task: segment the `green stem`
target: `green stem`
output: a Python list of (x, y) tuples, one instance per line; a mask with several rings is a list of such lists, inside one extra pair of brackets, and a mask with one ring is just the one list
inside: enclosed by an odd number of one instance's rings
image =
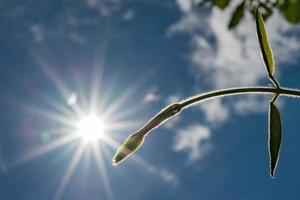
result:
[(132, 153), (138, 148), (140, 147), (141, 143), (140, 138), (144, 138), (150, 131), (156, 128), (169, 119), (174, 116), (180, 113), (182, 109), (197, 103), (210, 99), (219, 97), (223, 97), (233, 95), (260, 93), (263, 94), (271, 94), (275, 95), (273, 99), (273, 103), (277, 98), (277, 97), (281, 95), (283, 96), (300, 97), (300, 90), (296, 90), (292, 89), (276, 87), (242, 87), (240, 88), (233, 88), (215, 91), (198, 95), (195, 96), (182, 101), (181, 102), (172, 104), (166, 107), (158, 113), (151, 119), (140, 129), (136, 132), (130, 136), (128, 138), (122, 145), (116, 154), (113, 160), (113, 164), (116, 165), (127, 157)]
[(296, 90), (292, 89), (276, 87), (242, 87), (238, 88), (233, 88), (215, 91), (207, 93), (197, 95), (189, 98), (178, 103), (172, 104), (168, 106), (162, 110), (158, 113), (151, 119), (140, 129), (135, 133), (141, 135), (145, 136), (153, 129), (157, 127), (173, 116), (179, 114), (182, 109), (190, 106), (194, 104), (202, 102), (202, 101), (214, 98), (218, 98), (232, 95), (251, 94), (255, 93), (268, 94), (275, 94), (275, 99), (281, 95), (285, 96), (300, 97), (300, 90)]
[(271, 102), (274, 103), (275, 103), (275, 102), (279, 96), (279, 93), (276, 93), (272, 99)]
[(215, 91), (198, 95), (189, 98), (180, 102), (181, 109), (192, 105), (196, 103), (200, 103), (202, 101), (210, 99), (219, 97), (223, 97), (233, 95), (238, 95), (250, 93), (251, 94), (255, 93), (272, 94), (278, 94), (279, 96), (283, 96), (300, 97), (300, 90), (291, 89), (287, 88), (264, 87), (243, 87), (239, 88), (233, 88)]
[(269, 75), (269, 78), (273, 84), (276, 88), (280, 88), (279, 82), (271, 75)]

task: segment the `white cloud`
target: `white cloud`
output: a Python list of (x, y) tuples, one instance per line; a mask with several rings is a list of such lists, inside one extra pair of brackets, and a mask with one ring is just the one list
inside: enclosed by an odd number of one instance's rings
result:
[(35, 25), (30, 26), (29, 30), (31, 33), (33, 37), (34, 42), (39, 43), (43, 41), (44, 41), (44, 37), (45, 37), (44, 31), (41, 25), (37, 24), (33, 24)]
[(71, 32), (69, 35), (69, 39), (75, 42), (82, 44), (86, 44), (86, 39), (79, 34), (80, 33), (75, 32)]
[[(204, 13), (203, 15), (200, 10), (194, 10), (185, 5), (185, 9), (182, 9), (183, 5), (178, 1), (179, 9), (184, 10), (182, 19), (169, 28), (167, 35), (173, 35), (177, 33), (190, 35), (192, 43), (192, 49), (189, 56), (190, 60), (194, 65), (199, 74), (205, 72), (206, 81), (210, 83), (213, 88), (220, 88), (236, 86), (257, 84), (260, 80), (266, 77), (266, 74), (260, 54), (259, 46), (258, 45), (254, 20), (248, 13), (240, 24), (237, 29), (231, 31), (226, 28), (231, 15), (232, 9), (221, 11), (215, 7), (210, 14)], [(277, 62), (280, 63), (294, 60), (298, 57), (298, 51), (300, 48), (300, 38), (295, 34), (289, 34), (288, 38), (286, 34), (299, 29), (299, 27), (294, 27), (284, 22), (279, 13), (275, 12), (267, 24), (270, 40)], [(206, 36), (213, 36), (214, 40)]]
[(144, 169), (149, 173), (154, 175), (160, 178), (167, 183), (172, 185), (173, 186), (178, 186), (179, 184), (179, 179), (176, 174), (175, 174), (169, 170), (165, 168), (160, 168), (162, 167), (155, 166), (148, 162), (138, 157), (134, 157), (134, 159), (138, 161), (137, 163), (141, 165), (142, 169)]
[(174, 94), (172, 95), (168, 97), (167, 96), (166, 103), (168, 104), (175, 103), (179, 102), (182, 98), (181, 96), (177, 94)]
[(176, 1), (179, 7), (183, 12), (187, 12), (187, 11), (191, 10), (193, 4), (192, 0), (178, 0)]
[[(270, 96), (263, 95), (265, 96), (258, 95), (252, 96), (254, 95), (250, 96), (246, 96), (235, 101), (233, 105), (232, 106), (235, 112), (236, 112), (241, 115), (246, 115), (250, 113), (265, 113), (269, 110), (268, 109), (269, 102), (271, 98)], [(276, 103), (279, 108), (283, 106), (284, 104), (284, 100), (279, 98), (276, 102)]]
[[(266, 79), (267, 76), (261, 56), (256, 34), (255, 22), (248, 12), (242, 21), (236, 29), (231, 31), (227, 27), (233, 10), (239, 1), (232, 2), (230, 8), (222, 12), (217, 8), (213, 8), (210, 13), (208, 10), (194, 8), (195, 1), (191, 0), (177, 0), (178, 7), (182, 14), (182, 18), (178, 21), (169, 27), (166, 36), (171, 37), (178, 35), (188, 36), (190, 39), (190, 46), (191, 50), (185, 55), (193, 66), (193, 72), (196, 82), (204, 84), (213, 89), (242, 86), (257, 85), (262, 80)], [(295, 62), (300, 56), (299, 52), (300, 48), (299, 26), (288, 25), (276, 10), (273, 15), (267, 22), (267, 28), (271, 45), (274, 52), (277, 65), (277, 73), (281, 70), (284, 63), (291, 62)], [(224, 102), (217, 100), (201, 103), (200, 108), (204, 113), (208, 122), (225, 122), (233, 112), (243, 115), (255, 112), (267, 112), (268, 102), (271, 96), (256, 96), (242, 96), (230, 102)], [(210, 149), (210, 131), (208, 127), (192, 125), (183, 130), (179, 131), (176, 136), (173, 148), (176, 151), (188, 151), (188, 161), (200, 160)], [(216, 123), (210, 123), (211, 126)]]
[(86, 0), (87, 5), (98, 10), (102, 16), (108, 16), (112, 13), (119, 10), (122, 1), (120, 0)]
[[(229, 15), (218, 10), (214, 9), (209, 19), (209, 26), (206, 28), (210, 28), (212, 34), (215, 38), (215, 46), (209, 44), (208, 40), (200, 34), (193, 35), (191, 39), (195, 42), (193, 50), (190, 57), (192, 62), (194, 63), (198, 73), (205, 71), (207, 79), (206, 80), (215, 88), (232, 87), (242, 85), (252, 85), (257, 83), (261, 78), (265, 77), (265, 72), (261, 62), (260, 61), (260, 55), (256, 38), (255, 27), (252, 20), (246, 20), (242, 22), (248, 24), (243, 27), (240, 26), (236, 31), (229, 31), (227, 28), (227, 23), (229, 19)], [(239, 29), (244, 30), (243, 33), (239, 32)]]
[(174, 116), (163, 124), (164, 127), (168, 129), (171, 129), (175, 127), (176, 123), (180, 120), (180, 116), (179, 115), (175, 115), (177, 116)]
[(212, 123), (213, 124), (223, 122), (228, 118), (229, 114), (229, 108), (227, 107), (223, 104), (222, 103), (221, 99), (215, 99), (213, 100), (207, 101), (200, 104), (200, 108), (204, 111), (205, 115), (207, 121)]
[(167, 32), (167, 36), (172, 36), (177, 33), (186, 34), (196, 34), (199, 30), (203, 29), (204, 24), (208, 22), (208, 21), (204, 19), (206, 18), (200, 17), (199, 13), (193, 12), (188, 12), (190, 13), (185, 13), (183, 18), (178, 22), (170, 26)]
[(150, 103), (159, 101), (161, 98), (159, 94), (158, 93), (156, 88), (153, 88), (149, 90), (144, 97), (143, 100), (144, 103)]
[(133, 10), (128, 10), (123, 14), (123, 18), (122, 16), (123, 20), (128, 21), (132, 20), (133, 19), (135, 14)]
[(201, 125), (191, 125), (184, 129), (179, 130), (176, 134), (173, 147), (173, 150), (178, 152), (179, 151), (184, 151), (188, 153), (188, 161), (189, 163), (200, 159), (208, 153), (211, 149), (211, 144), (209, 139), (210, 139), (211, 134), (210, 130), (206, 127)]
[[(215, 89), (240, 86), (257, 85), (261, 80), (266, 79), (266, 73), (261, 56), (256, 34), (255, 22), (248, 12), (244, 19), (236, 29), (232, 31), (228, 30), (227, 25), (233, 9), (235, 5), (232, 5), (231, 8), (224, 11), (214, 8), (209, 15), (206, 11), (196, 10), (189, 6), (185, 5), (180, 1), (177, 1), (179, 7), (183, 14), (181, 19), (176, 23), (169, 27), (167, 34), (169, 36), (176, 34), (186, 34), (190, 36), (191, 48), (188, 58), (193, 65), (195, 78), (209, 84), (210, 87)], [(276, 72), (280, 71), (282, 65), (287, 62), (293, 62), (299, 58), (300, 38), (298, 34), (300, 27), (287, 24), (279, 13), (275, 12), (272, 17), (268, 20), (267, 25), (270, 40), (278, 66)], [(244, 104), (239, 101), (237, 111), (240, 111), (246, 104), (253, 105), (253, 103), (261, 101), (257, 96), (252, 98), (244, 98)], [(213, 119), (212, 112), (208, 112), (209, 108), (202, 107), (209, 118)], [(254, 106), (248, 106), (247, 110), (260, 111)], [(230, 115), (226, 113), (218, 119), (225, 121), (225, 117)], [(224, 110), (224, 106), (219, 106), (220, 112)]]
[(245, 115), (251, 113), (251, 112), (260, 113), (260, 112), (262, 113), (267, 112), (268, 108), (268, 103), (270, 100), (271, 99), (267, 97), (269, 96), (247, 96), (242, 98), (241, 98), (234, 102), (233, 107), (236, 112), (241, 115)]
[(177, 186), (179, 183), (178, 178), (175, 174), (168, 170), (164, 169), (163, 169), (159, 171), (159, 174), (162, 179), (166, 182), (172, 184), (173, 186)]

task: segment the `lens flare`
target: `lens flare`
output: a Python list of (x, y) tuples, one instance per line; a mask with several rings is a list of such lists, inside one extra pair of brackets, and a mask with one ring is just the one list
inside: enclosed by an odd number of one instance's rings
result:
[(94, 114), (89, 114), (81, 119), (78, 124), (77, 133), (82, 139), (88, 142), (94, 142), (98, 140), (99, 139), (103, 138), (104, 135), (107, 128), (105, 125), (104, 121), (101, 118)]
[[(46, 104), (43, 106), (27, 103), (23, 103), (29, 113), (33, 114), (41, 118), (40, 125), (47, 124), (46, 128), (39, 137), (42, 143), (32, 147), (25, 151), (9, 165), (14, 166), (42, 156), (51, 152), (73, 147), (77, 143), (76, 150), (72, 152), (71, 160), (61, 180), (58, 184), (56, 193), (52, 199), (61, 199), (64, 194), (65, 190), (71, 182), (72, 177), (82, 161), (90, 162), (96, 164), (103, 184), (98, 186), (104, 189), (108, 200), (113, 200), (113, 194), (105, 163), (105, 158), (111, 158), (116, 150), (121, 145), (119, 141), (124, 140), (124, 135), (118, 134), (128, 132), (133, 129), (137, 129), (145, 119), (131, 119), (133, 114), (145, 104), (137, 102), (133, 108), (129, 108), (126, 103), (131, 101), (147, 76), (135, 81), (129, 89), (123, 91), (117, 95), (113, 94), (116, 89), (116, 84), (120, 77), (116, 76), (110, 77), (111, 82), (104, 84), (103, 75), (103, 64), (101, 60), (96, 59), (92, 71), (90, 79), (92, 82), (88, 83), (82, 79), (75, 79), (71, 90), (68, 86), (44, 57), (37, 51), (31, 49), (31, 53), (34, 59), (52, 82), (65, 101), (59, 100), (48, 93), (43, 93), (39, 94), (42, 99)], [(88, 164), (83, 166), (85, 171), (89, 171)], [(70, 156), (67, 154), (61, 154), (61, 157), (66, 156)], [(88, 160), (89, 154), (93, 159)], [(143, 169), (146, 167), (138, 163)], [(0, 171), (1, 169), (1, 159), (0, 161)]]

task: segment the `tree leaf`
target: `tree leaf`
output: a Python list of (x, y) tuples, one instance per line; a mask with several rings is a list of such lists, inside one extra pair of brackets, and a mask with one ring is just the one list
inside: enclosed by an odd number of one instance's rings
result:
[(273, 77), (275, 68), (275, 63), (273, 55), (269, 42), (265, 25), (261, 12), (260, 12), (258, 7), (257, 6), (256, 13), (256, 25), (258, 38), (264, 62), (268, 73), (269, 77)]
[(300, 21), (300, 0), (285, 0), (281, 6), (280, 5), (280, 10), (282, 14), (283, 14), (287, 21), (289, 21), (291, 23), (299, 23)]
[(130, 135), (123, 143), (118, 149), (112, 161), (113, 165), (117, 165), (118, 164), (129, 156), (137, 150), (144, 142), (144, 138), (145, 136), (139, 132), (136, 133), (131, 135)]
[(241, 20), (244, 16), (244, 5), (245, 5), (243, 1), (239, 6), (238, 5), (232, 15), (231, 19), (229, 23), (228, 28), (231, 29), (237, 26)]
[(225, 8), (229, 5), (230, 1), (231, 0), (213, 0), (213, 4), (217, 6), (218, 7), (223, 10)]
[(276, 168), (279, 158), (280, 149), (281, 141), (281, 124), (280, 113), (279, 111), (273, 102), (270, 102), (269, 107), (269, 146), (270, 166), (270, 174), (273, 178), (275, 173)]

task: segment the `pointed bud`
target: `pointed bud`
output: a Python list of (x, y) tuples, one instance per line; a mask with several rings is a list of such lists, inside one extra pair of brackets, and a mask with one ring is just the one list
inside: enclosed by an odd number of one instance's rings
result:
[(145, 135), (144, 135), (139, 132), (138, 132), (129, 136), (123, 143), (119, 148), (116, 153), (112, 161), (112, 164), (115, 166), (124, 160), (133, 153), (143, 144)]
[(175, 103), (168, 106), (162, 110), (149, 121), (147, 122), (145, 126), (135, 133), (129, 136), (123, 143), (119, 148), (112, 161), (112, 165), (116, 165), (125, 159), (133, 153), (142, 145), (144, 141), (144, 137), (152, 130), (160, 125), (173, 116), (179, 113), (181, 113), (180, 112), (182, 108), (181, 104), (177, 103)]

